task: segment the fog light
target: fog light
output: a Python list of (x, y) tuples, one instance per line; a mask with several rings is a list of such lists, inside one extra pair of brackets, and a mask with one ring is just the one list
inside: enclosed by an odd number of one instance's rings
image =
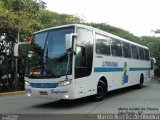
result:
[(64, 95), (64, 98), (67, 99), (70, 97), (68, 95)]
[(29, 93), (27, 93), (27, 96), (30, 97), (32, 95)]

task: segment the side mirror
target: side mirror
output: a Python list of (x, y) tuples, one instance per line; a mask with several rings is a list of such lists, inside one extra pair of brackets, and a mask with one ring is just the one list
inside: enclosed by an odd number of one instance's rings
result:
[(70, 34), (66, 34), (65, 39), (65, 44), (66, 50), (73, 48), (72, 47), (73, 41), (73, 37), (77, 37), (79, 35), (76, 33), (72, 33)]
[(17, 42), (14, 46), (14, 56), (17, 57), (18, 57), (18, 50), (19, 44)]
[(17, 57), (19, 56), (19, 53), (18, 48), (19, 50), (19, 45), (24, 44), (30, 44), (27, 42), (18, 42), (20, 43), (15, 43), (14, 48), (14, 56)]
[(155, 62), (156, 64), (156, 59), (154, 58), (152, 58), (150, 59), (151, 63), (151, 70), (155, 69), (154, 68)]

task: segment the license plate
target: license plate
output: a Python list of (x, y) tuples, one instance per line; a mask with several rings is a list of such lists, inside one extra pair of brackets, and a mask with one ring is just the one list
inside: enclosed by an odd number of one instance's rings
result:
[(46, 91), (39, 91), (40, 95), (48, 95), (48, 92)]

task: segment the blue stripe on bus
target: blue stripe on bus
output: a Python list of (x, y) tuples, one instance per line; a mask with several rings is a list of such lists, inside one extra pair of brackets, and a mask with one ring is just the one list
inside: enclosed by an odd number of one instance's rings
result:
[(124, 68), (106, 68), (96, 67), (98, 68), (94, 68), (94, 72), (118, 72), (123, 71)]
[[(108, 68), (96, 67), (95, 69), (94, 67), (94, 72), (121, 72), (125, 69), (123, 68)], [(150, 68), (129, 68), (129, 71), (143, 71), (150, 70)]]
[(150, 70), (150, 68), (130, 68), (129, 71), (141, 71)]
[(56, 88), (58, 85), (58, 83), (30, 83), (32, 87), (37, 88)]

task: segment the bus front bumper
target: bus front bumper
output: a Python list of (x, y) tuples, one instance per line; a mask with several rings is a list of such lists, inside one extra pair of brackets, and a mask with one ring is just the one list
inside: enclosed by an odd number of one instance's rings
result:
[(76, 99), (75, 95), (74, 94), (71, 86), (69, 85), (66, 86), (53, 88), (34, 88), (30, 86), (25, 86), (25, 89), (27, 96), (36, 97), (50, 98), (59, 99)]

